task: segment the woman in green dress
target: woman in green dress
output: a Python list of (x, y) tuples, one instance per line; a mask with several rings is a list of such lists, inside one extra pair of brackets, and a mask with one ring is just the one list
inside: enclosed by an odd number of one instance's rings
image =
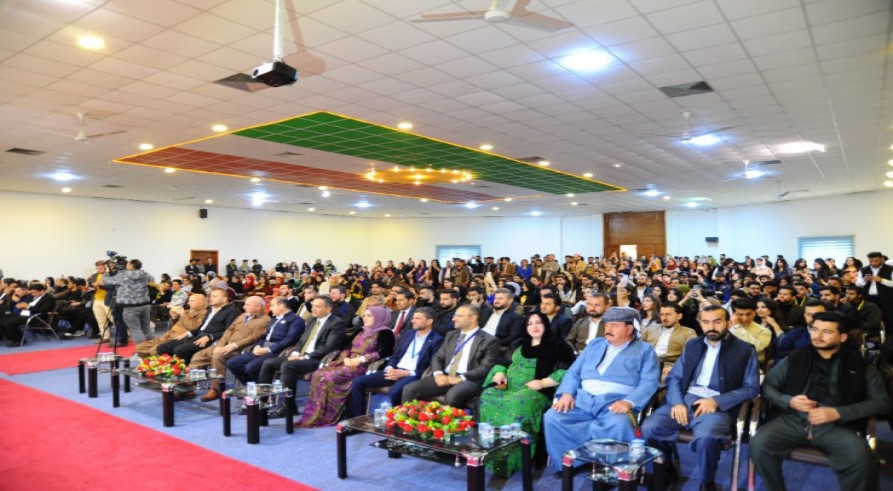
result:
[[(543, 313), (533, 312), (527, 317), (527, 328), (518, 348), (514, 350), (509, 366), (496, 365), (489, 373), (484, 386), (491, 386), (482, 393), (480, 400), (480, 421), (490, 423), (495, 427), (520, 422), (523, 430), (531, 436), (531, 453), (535, 451), (544, 413), (551, 405), (554, 392), (566, 370), (574, 361), (574, 352), (570, 345), (554, 336), (548, 326), (550, 321)], [(516, 452), (506, 459), (493, 462), (487, 466), (494, 472), (506, 478), (521, 468), (521, 457)]]

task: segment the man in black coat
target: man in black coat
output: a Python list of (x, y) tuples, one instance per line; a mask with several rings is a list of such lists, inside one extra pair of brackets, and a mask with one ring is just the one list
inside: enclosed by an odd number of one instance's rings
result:
[(158, 355), (168, 354), (178, 356), (188, 364), (194, 354), (212, 344), (221, 337), (226, 330), (239, 315), (239, 309), (233, 305), (228, 303), (228, 297), (225, 291), (220, 289), (214, 289), (210, 292), (208, 302), (210, 306), (201, 326), (192, 331), (183, 334), (174, 339), (158, 345), (156, 351)]
[[(55, 306), (55, 299), (48, 293), (45, 285), (41, 283), (34, 283), (29, 286), (29, 293), (30, 297), (24, 297), (12, 306), (18, 311), (16, 315), (12, 315), (7, 317), (2, 320), (2, 329), (8, 341), (7, 347), (17, 347), (28, 342), (23, 338), (24, 334), (22, 329), (26, 324), (31, 316), (40, 316), (43, 320), (48, 321), (48, 314), (52, 311)], [(31, 321), (32, 323), (37, 322), (37, 319)]]

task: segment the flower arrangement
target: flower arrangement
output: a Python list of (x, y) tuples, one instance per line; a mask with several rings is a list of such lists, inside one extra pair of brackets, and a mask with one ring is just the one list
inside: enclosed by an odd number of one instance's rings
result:
[(418, 434), (424, 438), (431, 438), (442, 441), (447, 435), (460, 434), (470, 430), (475, 424), (470, 415), (464, 410), (445, 405), (435, 401), (429, 402), (415, 400), (390, 409), (386, 413), (387, 420), (385, 425), (389, 428), (397, 428), (408, 434)]
[(164, 354), (159, 356), (151, 356), (143, 360), (137, 368), (138, 372), (142, 373), (148, 377), (160, 377), (169, 378), (187, 374), (189, 370), (184, 360), (175, 355)]

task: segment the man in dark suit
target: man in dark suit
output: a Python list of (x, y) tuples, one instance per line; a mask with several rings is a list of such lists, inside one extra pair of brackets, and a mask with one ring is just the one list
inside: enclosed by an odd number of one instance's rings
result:
[(271, 313), (274, 317), (265, 334), (253, 348), (229, 360), (226, 365), (227, 370), (231, 371), (238, 380), (244, 384), (250, 381), (257, 381), (260, 375), (261, 369), (266, 360), (277, 357), (283, 350), (296, 344), (305, 330), (305, 321), (289, 309), (287, 299), (281, 296), (273, 298), (270, 309)]
[(55, 300), (51, 295), (47, 293), (45, 284), (40, 283), (34, 283), (29, 286), (30, 298), (26, 297), (21, 298), (14, 306), (18, 311), (18, 315), (9, 316), (2, 321), (2, 328), (8, 341), (7, 347), (17, 347), (28, 342), (23, 339), (24, 334), (22, 329), (28, 321), (31, 316), (38, 315), (43, 319), (48, 321), (48, 314), (52, 311), (55, 306)]
[(431, 364), (433, 376), (422, 379), (407, 385), (404, 389), (402, 398), (404, 402), (415, 400), (429, 400), (434, 396), (445, 395), (445, 404), (457, 407), (463, 407), (481, 392), (483, 382), (496, 361), (497, 351), (497, 339), (479, 328), (479, 309), (473, 305), (462, 305), (456, 309), (453, 319), (456, 329), (448, 333), (442, 345), (433, 358)]
[(432, 330), (435, 315), (431, 308), (423, 307), (414, 310), (411, 322), (412, 329), (405, 329), (406, 335), (400, 337), (394, 354), (388, 358), (386, 367), (382, 370), (355, 378), (352, 384), (347, 408), (350, 416), (360, 416), (366, 412), (366, 389), (390, 386), (388, 396), (393, 406), (401, 403), (403, 390), (407, 385), (418, 380), (431, 364), (432, 359), (443, 342), (443, 337)]
[(885, 332), (887, 338), (893, 337), (893, 267), (885, 263), (885, 256), (879, 252), (870, 252), (868, 255), (869, 265), (862, 268), (862, 279), (863, 295), (867, 301), (875, 304), (881, 309)]
[(226, 292), (220, 289), (213, 289), (210, 293), (208, 299), (210, 306), (201, 326), (194, 330), (185, 333), (170, 341), (165, 342), (157, 346), (156, 351), (158, 355), (169, 354), (179, 356), (188, 364), (194, 354), (211, 345), (222, 336), (226, 330), (239, 315), (239, 309), (228, 303), (228, 298)]
[(455, 328), (453, 321), (453, 317), (457, 309), (459, 295), (457, 291), (453, 289), (443, 289), (438, 292), (441, 310), (438, 312), (433, 329), (439, 334), (445, 337), (447, 333), (452, 332)]
[[(347, 340), (346, 331), (346, 326), (342, 320), (333, 313), (334, 303), (330, 297), (324, 296), (319, 296), (313, 299), (311, 308), (314, 317), (307, 326), (287, 360), (283, 361), (278, 357), (267, 359), (263, 364), (258, 379), (258, 383), (271, 383), (277, 370), (281, 372), (281, 380), (283, 388), (288, 388), (295, 392), (298, 378), (314, 371), (319, 368), (320, 362), (328, 353), (342, 349)], [(272, 418), (280, 418), (285, 416), (286, 408), (283, 406), (268, 416)]]
[[(397, 286), (398, 290), (395, 296), (394, 304), (396, 309), (392, 313), (390, 327), (393, 332), (396, 339), (400, 339), (403, 332), (411, 332), (409, 327), (413, 320), (413, 316), (416, 309), (414, 305), (415, 299), (415, 294), (410, 290)], [(432, 309), (432, 323), (434, 313)]]
[(784, 285), (779, 287), (776, 299), (780, 310), (786, 322), (786, 326), (800, 326), (805, 324), (805, 320), (803, 317), (803, 307), (796, 304), (796, 294), (793, 286)]
[(541, 295), (540, 312), (546, 315), (550, 321), (549, 327), (552, 331), (554, 335), (561, 339), (567, 339), (573, 324), (571, 319), (559, 313), (562, 306), (560, 301), (555, 295), (544, 293)]
[(291, 312), (296, 313), (300, 307), (302, 302), (294, 294), (294, 290), (291, 284), (286, 283), (282, 283), (277, 287), (278, 291), (278, 295), (284, 298), (287, 303), (287, 307)]
[(565, 339), (574, 349), (577, 353), (581, 353), (592, 340), (598, 337), (604, 337), (604, 329), (603, 316), (612, 305), (611, 299), (608, 295), (601, 293), (593, 293), (586, 301), (585, 306), (586, 316), (582, 318), (574, 324)]
[(349, 301), (347, 289), (345, 286), (339, 284), (330, 287), (329, 295), (333, 303), (333, 309), (331, 313), (341, 319), (346, 326), (352, 326), (353, 319), (356, 315), (356, 311)]
[(525, 329), (524, 319), (511, 309), (514, 297), (514, 293), (510, 290), (505, 288), (495, 290), (492, 309), (486, 314), (482, 313), (480, 324), (484, 331), (496, 337), (500, 346), (509, 347), (514, 342), (522, 337)]

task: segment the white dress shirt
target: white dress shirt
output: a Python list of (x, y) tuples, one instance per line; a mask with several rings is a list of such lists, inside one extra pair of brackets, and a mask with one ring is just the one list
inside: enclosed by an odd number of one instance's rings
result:
[(695, 381), (695, 385), (703, 387), (709, 387), (710, 382), (720, 350), (721, 344), (714, 346), (704, 337), (704, 342), (707, 348), (700, 371)]
[(328, 318), (332, 316), (330, 314), (322, 318), (317, 319), (318, 327), (313, 338), (309, 340), (309, 343), (304, 351), (306, 353), (311, 353), (315, 351), (316, 344), (323, 327)]
[(505, 311), (498, 311), (494, 310), (492, 314), (483, 328), (484, 331), (491, 335), (495, 336), (497, 329), (499, 321), (501, 317)]
[(606, 351), (602, 362), (598, 365), (597, 370), (600, 375), (603, 375), (620, 352), (627, 347), (631, 343), (629, 341), (620, 346), (616, 346), (612, 344), (608, 343)]
[(414, 373), (416, 370), (420, 353), (431, 331), (422, 335), (415, 334), (413, 341), (400, 360), (397, 365), (398, 370), (399, 369), (407, 370)]
[(668, 348), (669, 343), (672, 333), (674, 332), (675, 326), (669, 328), (663, 327), (660, 335), (654, 347), (655, 352), (658, 357), (662, 357), (666, 355)]

